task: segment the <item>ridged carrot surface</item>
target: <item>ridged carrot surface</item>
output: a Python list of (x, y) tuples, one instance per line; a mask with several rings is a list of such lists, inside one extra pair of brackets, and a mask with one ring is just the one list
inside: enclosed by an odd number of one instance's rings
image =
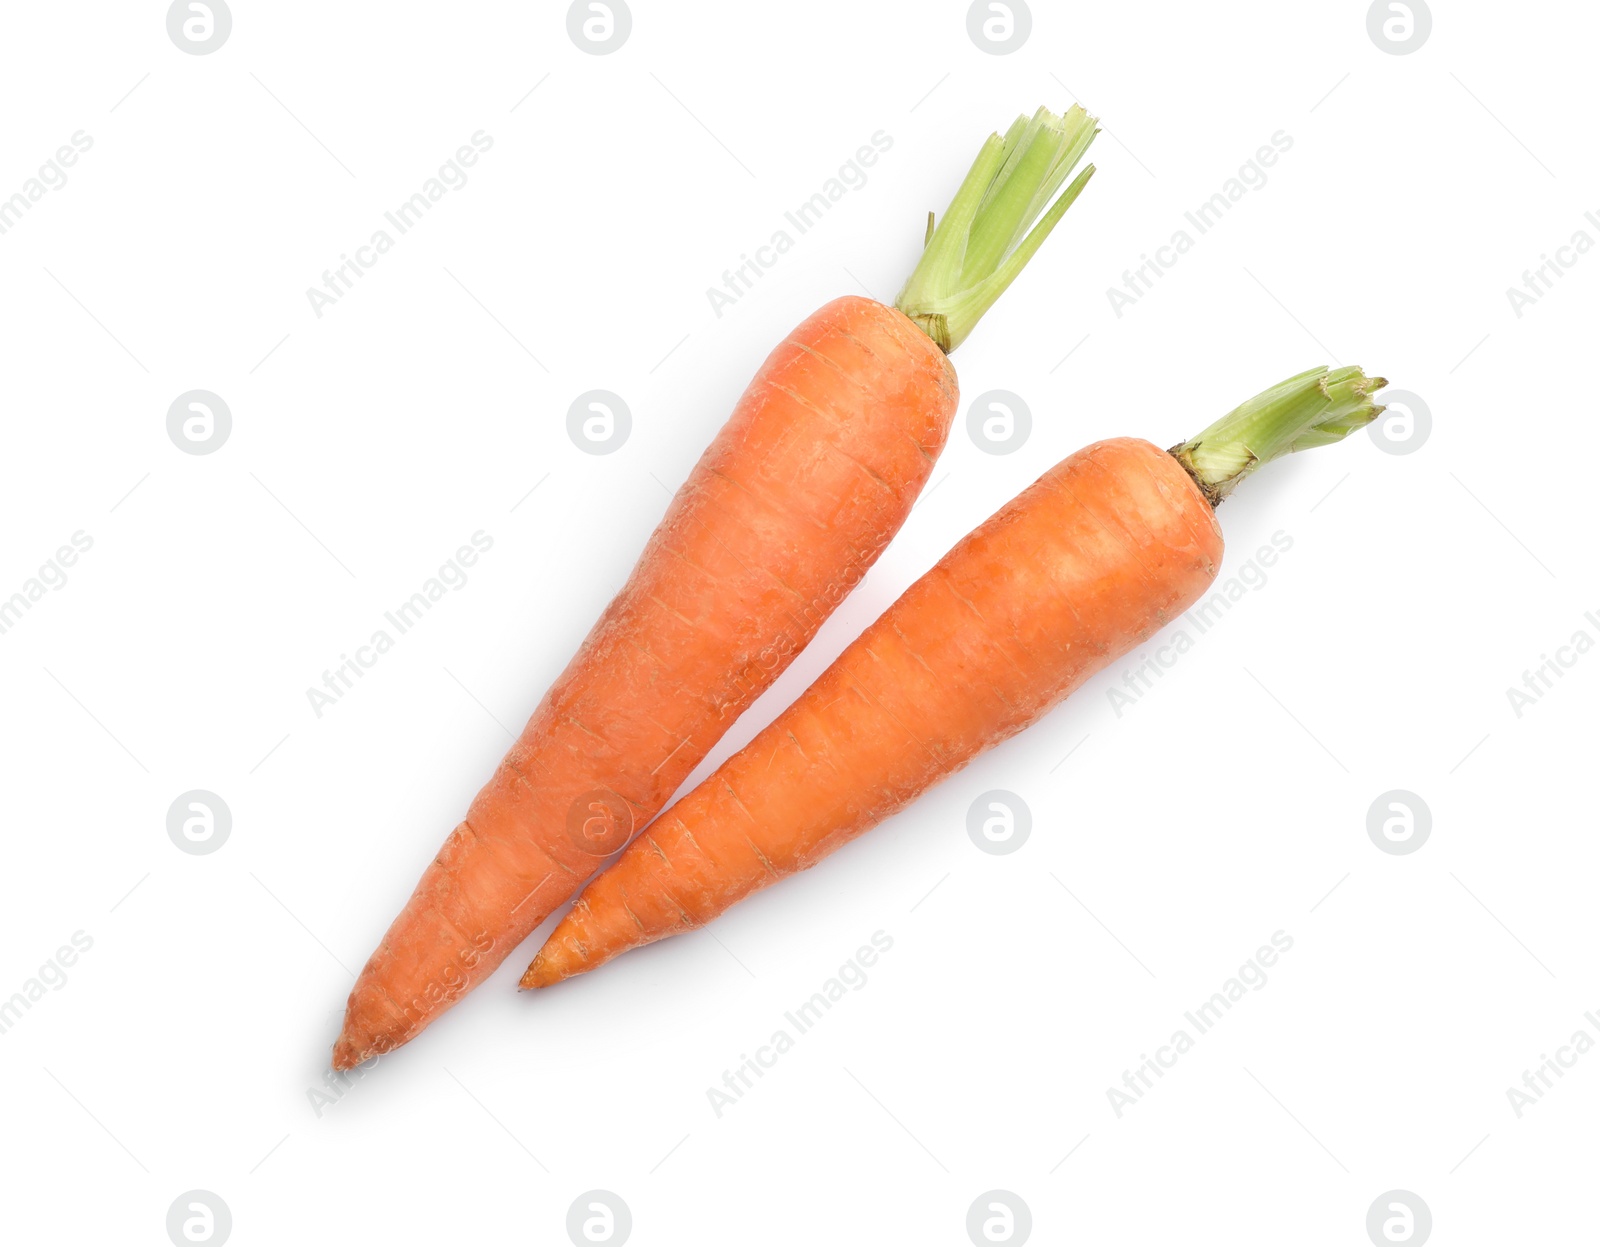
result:
[(703, 924), (752, 892), (810, 865), (898, 810), (980, 753), (1037, 720), (1080, 684), (1188, 608), (1214, 579), (1224, 547), (1211, 503), (1175, 456), (1139, 439), (1116, 439), (1095, 444), (1063, 461), (958, 544), (869, 627), (793, 705), (636, 839), (617, 861), (589, 885), (531, 964), (522, 985), (541, 987), (592, 968), (628, 949)]
[(957, 379), (945, 354), (905, 314), (867, 299), (845, 296), (805, 320), (767, 359), (728, 421), (672, 501), (636, 567), (424, 875), (355, 984), (333, 1058), (340, 1070), (406, 1042), (485, 977), (638, 828), (648, 822), (739, 715), (771, 684), (868, 568), (903, 523), (946, 439), (957, 400)]

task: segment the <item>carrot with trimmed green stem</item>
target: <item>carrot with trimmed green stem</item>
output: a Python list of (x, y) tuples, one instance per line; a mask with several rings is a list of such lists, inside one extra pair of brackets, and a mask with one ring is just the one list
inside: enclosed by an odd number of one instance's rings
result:
[(957, 402), (956, 376), (946, 357), (1009, 285), (1083, 189), (1093, 165), (1061, 190), (1096, 134), (1094, 120), (1076, 105), (1061, 117), (1042, 110), (985, 142), (894, 308), (852, 296), (828, 304), (803, 323), (769, 357), (669, 507), (636, 567), (418, 884), (354, 986), (332, 1064), (342, 1070), (406, 1042), (484, 979), (638, 827), (648, 822), (734, 721), (784, 669), (874, 561), (904, 521), (945, 442)]
[(1129, 437), (1097, 443), (1064, 460), (963, 540), (850, 645), (821, 677), (770, 725), (662, 816), (588, 886), (529, 966), (521, 986), (540, 988), (595, 967), (628, 949), (704, 924), (744, 897), (815, 862), (900, 809), (978, 754), (1035, 722), (1085, 680), (1141, 643), (1199, 599), (1216, 576), (1224, 545), (1213, 511), (1245, 475), (1285, 453), (1338, 441), (1382, 411), (1369, 396), (1386, 382), (1346, 368), (1304, 372), (1252, 400), (1170, 452)]

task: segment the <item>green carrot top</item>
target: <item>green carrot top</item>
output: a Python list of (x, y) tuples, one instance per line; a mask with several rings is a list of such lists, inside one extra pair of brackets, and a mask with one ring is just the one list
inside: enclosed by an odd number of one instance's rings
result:
[(1249, 400), (1188, 441), (1169, 450), (1189, 472), (1214, 507), (1247, 475), (1282, 455), (1339, 441), (1370, 422), (1385, 409), (1369, 396), (1389, 383), (1383, 378), (1368, 378), (1357, 365), (1330, 369), (1322, 366), (1296, 375)]
[(1097, 135), (1096, 120), (1076, 103), (1060, 116), (1041, 106), (1031, 119), (1020, 115), (1004, 135), (990, 134), (938, 225), (931, 212), (924, 252), (894, 305), (923, 329), (947, 354), (958, 346), (1024, 267), (1081, 192), (1096, 169), (1087, 165), (1058, 198), (1050, 202)]

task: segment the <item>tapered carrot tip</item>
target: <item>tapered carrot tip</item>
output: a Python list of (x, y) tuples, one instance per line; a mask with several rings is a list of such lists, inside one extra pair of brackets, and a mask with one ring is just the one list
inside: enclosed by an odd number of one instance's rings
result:
[(555, 984), (582, 970), (582, 966), (569, 964), (571, 959), (565, 947), (548, 943), (536, 956), (518, 983), (521, 989), (541, 988)]
[(390, 1052), (411, 1037), (411, 1033), (400, 1027), (386, 1013), (375, 1017), (373, 1013), (378, 997), (371, 990), (363, 991), (359, 985), (352, 996), (340, 1034), (333, 1047), (332, 1066), (337, 1071), (349, 1070), (371, 1059)]
[(332, 1059), (332, 1068), (337, 1071), (345, 1071), (353, 1068), (364, 1059), (363, 1054), (347, 1033), (342, 1033), (334, 1045)]
[(386, 992), (373, 984), (369, 975), (370, 966), (358, 981), (349, 998), (341, 1031), (333, 1047), (332, 1062), (334, 1070), (348, 1070), (372, 1058), (389, 1052), (413, 1036), (414, 1032), (396, 1012)]
[[(620, 953), (658, 936), (637, 939), (641, 928), (625, 892), (614, 877), (603, 886), (586, 889), (559, 923), (534, 958), (519, 983), (521, 989), (546, 987), (596, 968)], [(648, 832), (635, 845), (650, 837)]]

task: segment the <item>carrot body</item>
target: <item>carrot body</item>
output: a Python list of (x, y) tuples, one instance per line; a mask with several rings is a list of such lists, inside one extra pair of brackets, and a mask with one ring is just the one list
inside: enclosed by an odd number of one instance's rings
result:
[(865, 572), (905, 520), (947, 438), (957, 399), (956, 375), (944, 354), (904, 314), (867, 299), (847, 297), (825, 305), (773, 351), (667, 510), (638, 564), (434, 861), (357, 980), (333, 1056), (340, 1070), (407, 1041), (484, 978), (612, 853), (655, 814), (737, 717), (767, 688)]
[(1095, 672), (1140, 643), (1197, 600), (1216, 575), (1223, 543), (1211, 506), (1177, 460), (1140, 439), (1117, 439), (1096, 444), (1066, 459), (959, 543), (864, 632), (804, 694), (746, 746), (660, 818), (587, 888), (531, 964), (522, 985), (541, 987), (587, 970), (633, 947), (703, 924), (754, 891), (815, 862), (898, 810), (983, 751), (1031, 724)]

